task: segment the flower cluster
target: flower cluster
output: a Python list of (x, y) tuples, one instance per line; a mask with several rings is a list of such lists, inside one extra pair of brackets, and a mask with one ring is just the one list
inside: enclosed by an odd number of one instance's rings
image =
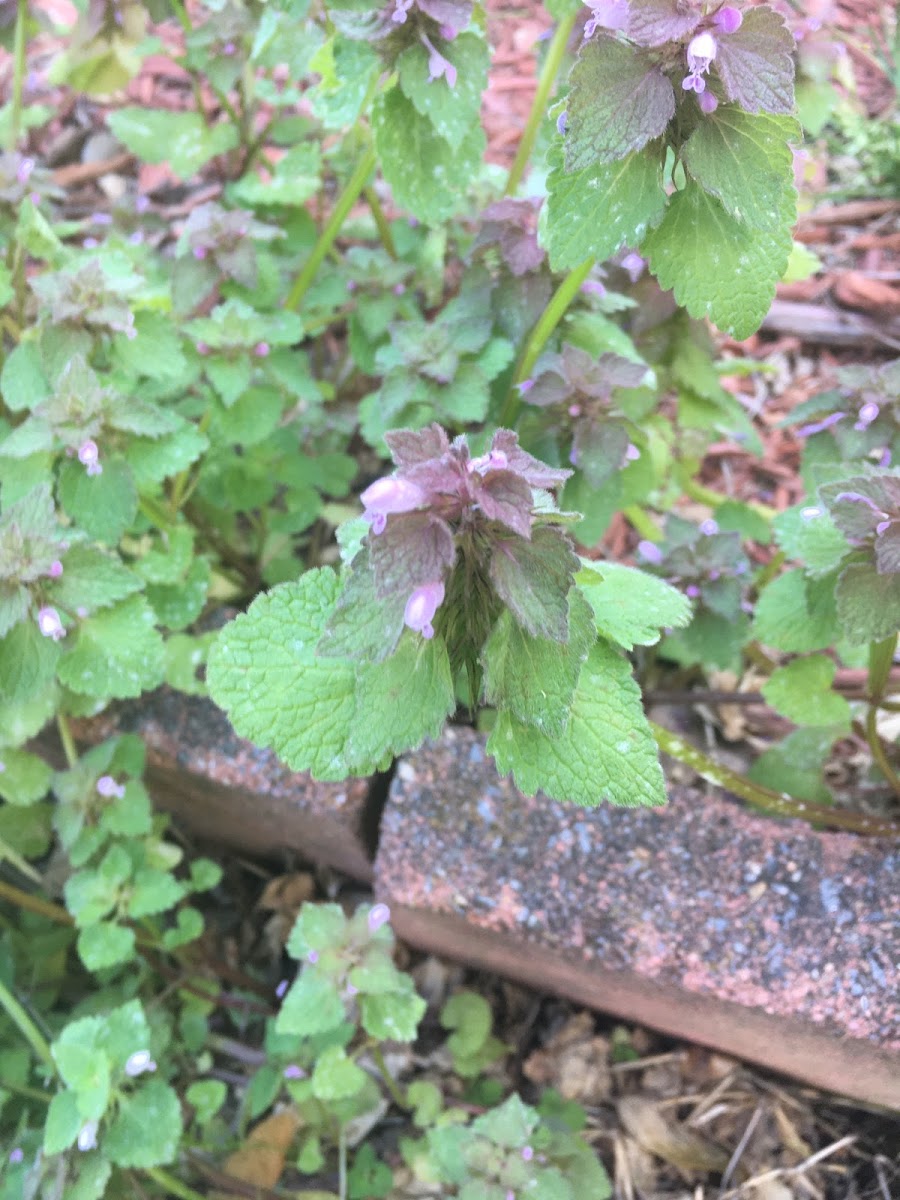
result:
[(418, 432), (403, 430), (385, 435), (398, 469), (392, 476), (376, 480), (361, 496), (371, 531), (368, 551), (374, 574), (377, 594), (405, 593), (403, 623), (429, 640), (434, 634), (434, 619), (447, 594), (447, 581), (456, 561), (459, 538), (489, 560), (492, 544), (503, 542), (509, 533), (526, 540), (531, 540), (535, 501), (532, 489), (551, 490), (561, 485), (571, 472), (546, 466), (519, 448), (516, 435), (506, 429), (495, 433), (489, 452), (473, 458), (464, 436), (451, 441), (438, 425)]

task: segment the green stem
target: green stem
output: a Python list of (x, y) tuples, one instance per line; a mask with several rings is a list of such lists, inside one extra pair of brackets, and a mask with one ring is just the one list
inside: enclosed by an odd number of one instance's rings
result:
[(37, 1089), (28, 1086), (13, 1082), (0, 1076), (0, 1090), (5, 1090), (21, 1096), (25, 1098), (35, 1100), (45, 1104), (49, 1105), (52, 1097)]
[(285, 302), (285, 308), (296, 310), (313, 281), (318, 270), (332, 246), (353, 205), (358, 199), (375, 167), (377, 159), (374, 148), (369, 148), (358, 163), (356, 168), (338, 200), (310, 256), (294, 283)]
[(373, 1043), (369, 1048), (381, 1075), (386, 1088), (397, 1106), (405, 1111), (409, 1111), (409, 1104), (387, 1067), (380, 1045)]
[(546, 55), (526, 125), (506, 184), (505, 195), (510, 196), (515, 193), (523, 177), (532, 153), (539, 130), (547, 111), (550, 95), (565, 57), (568, 41), (578, 16), (577, 8), (572, 14), (564, 18), (557, 26)]
[(155, 1182), (169, 1194), (179, 1198), (179, 1200), (204, 1200), (201, 1194), (180, 1181), (168, 1171), (160, 1167), (144, 1168), (144, 1173)]
[(397, 260), (397, 253), (390, 228), (382, 207), (374, 188), (370, 185), (365, 187), (364, 192), (366, 200), (370, 208), (384, 249), (392, 259)]
[(0, 879), (0, 899), (4, 899), (23, 909), (37, 914), (57, 923), (70, 926), (74, 924), (74, 920), (67, 910), (51, 902), (24, 891), (5, 881)]
[[(731, 499), (691, 478), (680, 479), (680, 484), (686, 496), (698, 502), (703, 503), (715, 508)], [(777, 514), (777, 510), (760, 502), (750, 501), (745, 501), (747, 506), (767, 521), (771, 521)]]
[(76, 766), (79, 760), (79, 756), (67, 717), (60, 712), (56, 717), (58, 731), (65, 755), (67, 764), (70, 769)]
[(864, 813), (846, 811), (797, 799), (754, 783), (718, 763), (676, 734), (650, 721), (650, 728), (661, 750), (690, 767), (706, 781), (723, 788), (751, 804), (755, 808), (781, 816), (802, 819), (814, 824), (867, 835), (900, 838), (900, 824)]
[(55, 1073), (55, 1066), (49, 1045), (26, 1010), (0, 979), (0, 1004), (28, 1042), (39, 1058)]
[(22, 118), (24, 83), (26, 71), (26, 26), (28, 10), (28, 0), (18, 0), (13, 50), (14, 70), (11, 101), (10, 124), (6, 147), (12, 152), (18, 144), (22, 123)]
[(347, 1168), (347, 1153), (346, 1132), (344, 1127), (342, 1126), (339, 1133), (338, 1142), (338, 1190), (339, 1200), (347, 1200), (348, 1191)]
[(516, 420), (521, 404), (521, 396), (517, 386), (528, 378), (540, 354), (594, 265), (594, 259), (589, 259), (571, 272), (561, 283), (529, 335), (518, 360), (500, 418), (500, 426), (511, 428)]
[(662, 540), (663, 534), (644, 509), (637, 505), (630, 505), (622, 510), (625, 518), (640, 535), (642, 539), (657, 542)]

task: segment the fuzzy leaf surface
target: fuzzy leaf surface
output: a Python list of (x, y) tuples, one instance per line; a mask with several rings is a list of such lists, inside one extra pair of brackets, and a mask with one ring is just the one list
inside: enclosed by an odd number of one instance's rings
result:
[(828, 648), (839, 634), (835, 604), (835, 590), (833, 576), (818, 580), (807, 580), (801, 570), (790, 570), (774, 580), (765, 588), (757, 600), (752, 631), (755, 639), (784, 651), (800, 653)]
[(517, 624), (508, 611), (501, 615), (483, 649), (485, 701), (499, 709), (508, 710), (521, 722), (535, 726), (553, 736), (561, 734), (567, 722), (572, 699), (581, 669), (596, 638), (590, 609), (579, 589), (575, 588), (569, 592), (569, 640), (564, 644), (545, 638), (531, 636)]
[(716, 198), (706, 193), (699, 185), (689, 180), (686, 187), (671, 197), (663, 220), (645, 239), (641, 248), (661, 286), (673, 290), (676, 299), (695, 317), (708, 317), (717, 325), (740, 340), (755, 331), (766, 315), (787, 262), (792, 242), (790, 227), (794, 220), (796, 193), (788, 187), (769, 227), (751, 227), (734, 219)]
[(662, 805), (666, 800), (665, 784), (657, 755), (656, 745), (643, 713), (640, 692), (625, 658), (607, 642), (597, 641), (581, 671), (572, 703), (568, 725), (561, 736), (553, 738), (501, 711), (487, 746), (502, 774), (512, 772), (517, 786), (530, 795), (540, 791), (554, 799), (595, 807), (604, 800), (623, 806)]
[(555, 145), (547, 155), (553, 167), (548, 178), (547, 246), (552, 268), (557, 271), (574, 268), (590, 257), (604, 262), (623, 245), (637, 246), (665, 209), (666, 195), (662, 185), (662, 155), (649, 146), (610, 163), (596, 162), (574, 171), (566, 171), (562, 161), (562, 147)]
[(568, 594), (579, 562), (568, 543), (556, 530), (546, 527), (537, 527), (530, 542), (520, 538), (495, 538), (490, 567), (490, 576), (497, 593), (522, 628), (534, 637), (549, 638), (557, 642), (566, 642), (568, 638)]
[(61, 660), (58, 673), (62, 682), (79, 694), (100, 698), (121, 698), (134, 697), (161, 684), (164, 672), (162, 639), (156, 629), (153, 610), (142, 596), (134, 595), (112, 607), (103, 610), (80, 623), (74, 646)]
[(701, 121), (684, 146), (683, 159), (688, 172), (705, 191), (715, 196), (735, 220), (766, 229), (771, 224), (773, 211), (778, 209), (785, 190), (791, 187), (793, 176), (793, 159), (788, 143), (802, 141), (802, 132), (797, 121), (791, 117), (760, 113), (749, 113), (736, 105), (721, 105)]
[(644, 52), (608, 37), (598, 36), (584, 44), (571, 73), (571, 88), (567, 103), (567, 129), (565, 139), (566, 170), (574, 171), (600, 163), (610, 163), (640, 149), (664, 132), (675, 111), (675, 97), (671, 82)]
[(457, 68), (457, 82), (449, 97), (446, 80), (429, 80), (429, 52), (423, 43), (416, 42), (402, 53), (397, 61), (400, 88), (420, 115), (428, 119), (439, 136), (453, 149), (461, 145), (479, 122), (482, 91), (486, 88), (489, 51), (484, 39), (473, 33), (461, 33), (454, 41), (440, 43), (440, 53)]
[(585, 565), (575, 579), (593, 610), (599, 635), (631, 651), (635, 645), (656, 645), (663, 627), (682, 628), (691, 620), (691, 604), (685, 596), (663, 580), (636, 569), (612, 562), (593, 562)]
[(837, 614), (843, 636), (853, 645), (883, 640), (894, 636), (900, 627), (900, 574), (879, 574), (869, 563), (854, 563), (845, 568), (839, 578), (836, 589)]
[(772, 9), (765, 5), (745, 9), (741, 27), (733, 33), (718, 38), (715, 68), (721, 80), (727, 97), (749, 113), (764, 111), (777, 114), (789, 114), (793, 111), (794, 52), (795, 42), (782, 17)]
[(824, 655), (814, 655), (804, 658), (799, 658), (773, 672), (761, 689), (766, 701), (782, 715), (799, 725), (824, 726), (842, 725), (849, 729), (851, 710), (846, 698), (831, 690), (836, 670), (835, 662)]

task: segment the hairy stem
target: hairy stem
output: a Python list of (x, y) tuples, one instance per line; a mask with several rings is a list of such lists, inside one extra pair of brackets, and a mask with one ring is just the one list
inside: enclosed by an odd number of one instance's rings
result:
[(408, 1112), (409, 1104), (387, 1067), (380, 1045), (373, 1043), (369, 1048), (381, 1075), (386, 1088), (397, 1106), (403, 1110)]
[(397, 253), (390, 228), (379, 199), (373, 186), (369, 185), (364, 188), (365, 198), (371, 210), (379, 235), (382, 245), (390, 257), (396, 261)]
[(528, 165), (541, 124), (545, 117), (551, 92), (564, 59), (569, 38), (578, 16), (577, 8), (557, 25), (542, 67), (537, 87), (529, 114), (506, 185), (505, 195), (510, 196), (516, 192)]
[(362, 192), (376, 164), (375, 148), (369, 148), (362, 157), (338, 200), (307, 261), (297, 277), (285, 302), (285, 308), (296, 310), (312, 283), (322, 263), (329, 252), (354, 203)]
[(204, 1200), (202, 1195), (179, 1180), (168, 1171), (160, 1167), (144, 1168), (144, 1173), (155, 1182), (169, 1194), (183, 1200)]
[(56, 719), (58, 731), (65, 755), (67, 764), (70, 769), (76, 766), (79, 760), (79, 756), (67, 717), (63, 713), (58, 713)]
[(757, 784), (721, 765), (676, 734), (650, 721), (651, 730), (661, 750), (690, 767), (705, 780), (723, 788), (746, 801), (755, 808), (782, 816), (803, 819), (813, 824), (867, 835), (900, 838), (900, 823), (863, 813), (847, 811), (796, 799)]
[(540, 354), (594, 265), (594, 259), (588, 259), (578, 267), (572, 270), (559, 286), (525, 342), (516, 365), (510, 387), (500, 417), (499, 425), (509, 428), (513, 426), (521, 406), (520, 384), (528, 378)]

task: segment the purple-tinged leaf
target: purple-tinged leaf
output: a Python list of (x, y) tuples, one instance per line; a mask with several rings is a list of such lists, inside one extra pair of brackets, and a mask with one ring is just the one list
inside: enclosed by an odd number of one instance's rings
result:
[(825, 485), (820, 490), (820, 496), (836, 525), (851, 543), (858, 544), (875, 535), (877, 526), (887, 518), (900, 515), (900, 478), (892, 476), (855, 476), (842, 481)]
[(525, 539), (530, 539), (531, 531), (533, 500), (531, 487), (521, 476), (508, 470), (497, 470), (486, 473), (477, 491), (478, 504), (487, 518), (502, 523)]
[(544, 260), (545, 252), (537, 241), (537, 207), (534, 201), (508, 198), (489, 205), (482, 214), (482, 226), (473, 245), (474, 249), (493, 244), (497, 245), (505, 263), (514, 276), (520, 276), (538, 268)]
[(632, 7), (626, 29), (627, 36), (638, 44), (649, 47), (661, 46), (669, 42), (680, 41), (688, 37), (702, 20), (702, 12), (689, 0), (642, 0)]
[(895, 520), (887, 523), (887, 527), (881, 534), (876, 531), (875, 550), (876, 569), (879, 575), (891, 575), (900, 573), (900, 521)]
[(647, 368), (644, 364), (636, 363), (612, 352), (605, 352), (597, 358), (583, 350), (567, 344), (562, 354), (567, 376), (574, 389), (585, 395), (600, 398), (608, 397), (611, 389), (615, 387), (637, 387), (643, 382), (647, 374)]
[(602, 162), (613, 162), (640, 148), (664, 132), (675, 112), (675, 97), (671, 82), (645, 52), (607, 37), (600, 37), (585, 44), (571, 73), (571, 89), (567, 103), (568, 127), (565, 143), (566, 170), (571, 172)]
[(597, 489), (623, 465), (629, 442), (629, 435), (624, 425), (617, 421), (605, 421), (598, 423), (588, 420), (576, 422), (572, 450), (571, 461), (580, 469), (591, 486)]
[(742, 23), (735, 33), (718, 37), (715, 68), (722, 82), (727, 98), (751, 113), (763, 111), (785, 114), (792, 113), (794, 105), (793, 87), (794, 75), (793, 51), (795, 46), (794, 39), (780, 15), (766, 5), (748, 9)]
[(427, 512), (413, 512), (394, 516), (380, 536), (370, 538), (369, 551), (374, 574), (376, 595), (383, 597), (402, 592), (408, 597), (415, 589), (433, 581), (442, 579), (455, 560), (456, 550), (452, 531), (444, 521)]
[(895, 636), (900, 620), (900, 574), (878, 574), (870, 563), (855, 562), (846, 567), (840, 575), (835, 590), (838, 617), (844, 639), (855, 645), (879, 641)]
[(505, 453), (509, 469), (522, 477), (530, 486), (547, 490), (552, 490), (562, 485), (572, 474), (570, 470), (551, 467), (535, 458), (519, 447), (517, 435), (510, 430), (502, 429), (495, 433), (492, 442), (492, 450)]
[(434, 423), (426, 428), (416, 431), (405, 429), (390, 431), (383, 436), (391, 452), (392, 457), (397, 466), (405, 467), (424, 462), (441, 456), (449, 450), (449, 441), (445, 432), (438, 424)]
[(473, 10), (472, 0), (418, 0), (419, 9), (448, 31), (443, 36), (453, 38), (469, 25)]
[(513, 537), (501, 537), (493, 540), (489, 573), (496, 592), (521, 627), (532, 636), (548, 638), (563, 643), (568, 642), (568, 592), (580, 564), (567, 539), (559, 530), (540, 525), (534, 531), (531, 542)]

